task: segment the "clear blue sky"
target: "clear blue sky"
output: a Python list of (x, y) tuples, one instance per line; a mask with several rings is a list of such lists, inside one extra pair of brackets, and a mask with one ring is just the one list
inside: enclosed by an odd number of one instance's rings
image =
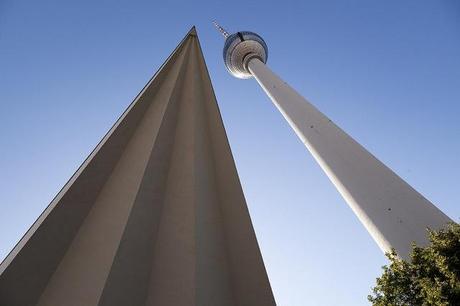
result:
[(366, 296), (387, 260), (255, 81), (234, 79), (225, 71), (221, 56), (223, 41), (210, 23), (215, 18), (230, 30), (254, 30), (264, 37), (270, 49), (269, 66), (357, 140), (456, 221), (460, 215), (460, 4), (457, 0), (368, 1), (194, 1), (38, 1), (0, 0), (0, 260), (7, 254), (178, 43), (192, 25), (196, 25), (274, 293), (279, 305), (367, 305)]

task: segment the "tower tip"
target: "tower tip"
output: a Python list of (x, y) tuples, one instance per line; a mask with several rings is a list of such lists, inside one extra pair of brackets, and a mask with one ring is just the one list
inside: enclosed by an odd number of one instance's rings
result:
[(189, 33), (187, 34), (191, 35), (195, 35), (197, 34), (196, 27), (194, 24), (189, 31)]

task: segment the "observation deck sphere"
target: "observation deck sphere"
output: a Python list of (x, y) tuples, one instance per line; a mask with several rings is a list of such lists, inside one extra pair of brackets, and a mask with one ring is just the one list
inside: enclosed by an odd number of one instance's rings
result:
[(225, 42), (223, 53), (224, 62), (227, 69), (233, 76), (243, 79), (249, 79), (252, 75), (248, 69), (248, 64), (251, 59), (257, 58), (264, 63), (266, 63), (268, 55), (268, 49), (266, 44), (262, 37), (255, 33), (247, 31), (241, 31), (228, 36)]

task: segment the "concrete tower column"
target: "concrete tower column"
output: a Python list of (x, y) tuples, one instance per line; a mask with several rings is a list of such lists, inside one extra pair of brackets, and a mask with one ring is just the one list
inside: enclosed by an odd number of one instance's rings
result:
[(359, 144), (268, 68), (263, 62), (256, 58), (249, 62), (248, 69), (302, 141), (350, 207), (383, 251), (388, 252), (394, 247), (400, 257), (408, 258), (412, 242), (422, 245), (427, 243), (427, 227), (435, 229), (442, 227), (451, 220), (446, 215)]

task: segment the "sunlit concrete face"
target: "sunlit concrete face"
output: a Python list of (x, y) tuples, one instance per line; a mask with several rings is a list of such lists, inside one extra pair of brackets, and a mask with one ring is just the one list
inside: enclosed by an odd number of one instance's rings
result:
[(138, 96), (2, 264), (0, 268), (0, 305), (17, 306), (35, 305), (46, 306), (64, 305), (68, 306), (187, 305), (275, 305), (274, 300), (253, 229), (196, 33), (193, 28)]
[(412, 242), (425, 246), (428, 241), (427, 228), (439, 229), (452, 220), (425, 198), (342, 130), (334, 123), (270, 70), (266, 65), (258, 60), (250, 60), (249, 69), (256, 79), (308, 149), (348, 204), (383, 251), (388, 253), (393, 247), (401, 258), (409, 258)]
[[(226, 38), (224, 50), (224, 62), (231, 74), (239, 78), (254, 77), (291, 126), (362, 223), (383, 251), (388, 253), (393, 247), (399, 256), (408, 259), (413, 241), (422, 246), (428, 243), (427, 228), (439, 229), (452, 220), (364, 148), (312, 105), (266, 66), (266, 59), (259, 56), (263, 48), (266, 54), (268, 49), (262, 38), (256, 34), (252, 35), (254, 43), (240, 48), (239, 44), (244, 44), (244, 39), (238, 40), (233, 33)], [(232, 54), (238, 52), (238, 57)]]

